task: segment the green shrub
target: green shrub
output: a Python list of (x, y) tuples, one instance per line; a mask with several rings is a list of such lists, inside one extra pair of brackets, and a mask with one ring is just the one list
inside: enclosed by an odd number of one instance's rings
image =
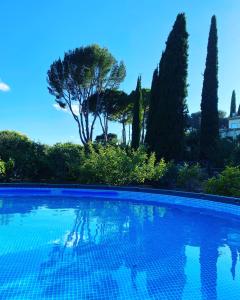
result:
[(203, 173), (199, 164), (191, 165), (190, 165), (186, 163), (184, 165), (180, 167), (178, 171), (177, 182), (177, 186), (181, 188), (183, 188), (189, 191), (196, 191), (200, 189), (201, 187), (201, 183), (203, 179)]
[(240, 197), (240, 166), (236, 167), (228, 167), (230, 166), (226, 167), (222, 173), (215, 177), (213, 177), (206, 181), (204, 185), (204, 189), (206, 193), (222, 195), (227, 196), (231, 196)]
[(100, 146), (95, 150), (91, 145), (89, 148), (89, 154), (87, 155), (81, 168), (81, 182), (88, 183), (98, 183), (116, 185), (121, 185), (133, 183), (138, 184), (146, 181), (157, 180), (164, 174), (166, 168), (166, 164), (163, 160), (158, 163), (156, 163), (155, 155), (151, 154), (149, 158), (144, 148), (135, 151), (123, 149), (119, 147), (109, 145), (105, 147)]
[(48, 163), (50, 170), (51, 174), (51, 178), (55, 180), (66, 181), (78, 181), (80, 176), (80, 172), (81, 164), (83, 163), (84, 155), (83, 147), (70, 143), (58, 143), (48, 149)]
[(8, 180), (12, 178), (14, 178), (14, 170), (15, 164), (14, 160), (10, 158), (5, 164), (6, 173), (5, 171), (6, 179)]
[(0, 160), (0, 180), (3, 180), (5, 178), (6, 174), (6, 166), (4, 162), (5, 161)]
[[(47, 146), (32, 141), (26, 136), (20, 133), (13, 131), (0, 131), (0, 156), (3, 161), (7, 162), (11, 160), (15, 161), (14, 162), (14, 166), (11, 161), (8, 166), (11, 170), (11, 177), (14, 176), (15, 178), (23, 180), (24, 179), (32, 180), (39, 179), (46, 176), (47, 170), (46, 158)], [(8, 171), (10, 171), (8, 168), (7, 175), (10, 175)]]

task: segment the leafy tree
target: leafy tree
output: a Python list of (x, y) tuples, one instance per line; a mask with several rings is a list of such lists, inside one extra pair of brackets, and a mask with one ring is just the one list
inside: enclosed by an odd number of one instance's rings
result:
[(240, 104), (238, 108), (238, 113), (237, 113), (239, 117), (240, 115)]
[[(55, 97), (57, 102), (61, 108), (68, 109), (71, 113), (78, 127), (79, 136), (82, 143), (85, 144), (92, 141), (95, 122), (99, 118), (104, 134), (107, 135), (107, 130), (106, 125), (103, 121), (107, 119), (105, 113), (104, 102), (101, 96), (106, 90), (118, 89), (119, 85), (125, 79), (126, 71), (123, 62), (117, 63), (116, 59), (112, 56), (106, 48), (101, 48), (97, 45), (90, 45), (92, 46), (82, 47), (65, 53), (64, 58), (54, 61), (49, 70), (47, 78), (49, 86), (48, 88), (50, 93)], [(95, 108), (92, 112), (92, 118), (90, 118), (90, 99), (92, 95), (97, 95), (97, 99)]]
[(191, 129), (200, 130), (201, 118), (201, 112), (195, 112), (197, 113), (192, 113), (189, 119), (189, 125)]
[(217, 28), (216, 17), (212, 16), (211, 25), (208, 43), (208, 47), (207, 54), (202, 93), (201, 110), (202, 114), (201, 122), (200, 145), (200, 159), (209, 163), (213, 161), (216, 150), (217, 141), (219, 137), (219, 126), (218, 103), (218, 52), (217, 41), (218, 43)]
[[(107, 141), (109, 144), (116, 145), (118, 141), (117, 136), (117, 135), (113, 133), (109, 133), (107, 137)], [(103, 145), (106, 145), (105, 136), (103, 133), (102, 135), (95, 136), (97, 137), (95, 139), (96, 143), (99, 143)]]
[(236, 94), (235, 90), (233, 90), (231, 100), (230, 115), (230, 117), (232, 117), (236, 115)]
[(158, 123), (156, 131), (156, 149), (157, 157), (159, 158), (163, 157), (169, 160), (173, 159), (178, 161), (182, 159), (184, 153), (185, 143), (184, 136), (187, 125), (187, 104), (186, 106), (187, 88), (188, 50), (188, 34), (186, 28), (186, 21), (185, 14), (179, 14), (176, 19), (175, 23), (166, 43), (166, 48), (161, 58), (159, 70), (159, 81), (158, 104), (157, 116), (156, 119)]
[(141, 77), (138, 77), (136, 91), (135, 89), (134, 98), (133, 116), (132, 127), (132, 148), (136, 150), (139, 147), (140, 143), (141, 128), (142, 122), (142, 94), (141, 81)]
[[(200, 130), (201, 124), (201, 112), (195, 112), (197, 113), (192, 113), (190, 117), (189, 118), (189, 127), (192, 129), (196, 130)], [(226, 116), (226, 112), (220, 110), (218, 111), (219, 121), (219, 126), (220, 128), (224, 128), (228, 127), (228, 118)]]
[[(126, 131), (125, 126), (126, 128), (126, 124), (129, 120), (129, 115), (131, 111), (132, 106), (128, 105), (130, 104), (130, 98), (126, 93), (122, 91), (112, 90), (106, 90), (105, 92), (100, 95), (103, 101), (102, 110), (104, 116), (103, 120), (103, 124), (100, 125), (105, 127), (105, 129), (103, 135), (106, 144), (109, 135), (108, 134), (108, 121), (116, 121), (121, 123), (123, 127), (122, 133), (123, 137), (123, 143), (126, 144)], [(94, 111), (96, 107), (97, 97), (97, 95), (93, 95), (90, 100), (90, 107), (91, 111)]]
[(115, 98), (113, 110), (111, 111), (110, 118), (111, 121), (119, 122), (122, 126), (122, 141), (123, 145), (126, 145), (127, 143), (126, 125), (131, 123), (132, 121), (132, 113), (133, 107), (132, 94), (128, 95), (125, 92), (121, 91), (116, 91), (115, 94)]

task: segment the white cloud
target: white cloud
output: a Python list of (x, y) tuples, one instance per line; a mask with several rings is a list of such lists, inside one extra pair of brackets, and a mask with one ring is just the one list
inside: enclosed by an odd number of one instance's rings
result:
[(5, 92), (6, 92), (10, 91), (10, 87), (5, 83), (1, 81), (0, 82), (0, 91)]
[[(53, 106), (56, 110), (61, 111), (67, 112), (68, 113), (72, 113), (68, 110), (70, 109), (64, 108), (62, 108), (58, 105), (60, 104), (54, 103)], [(73, 112), (77, 115), (79, 115), (79, 108), (78, 104), (73, 104), (72, 107)]]

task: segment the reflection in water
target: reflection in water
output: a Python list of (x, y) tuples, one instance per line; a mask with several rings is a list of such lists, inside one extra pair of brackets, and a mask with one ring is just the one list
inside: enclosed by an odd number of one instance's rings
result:
[[(0, 267), (2, 271), (0, 275), (0, 299), (28, 299), (32, 298), (45, 299), (196, 299), (235, 299), (240, 298), (239, 250), (240, 246), (240, 222), (231, 218), (200, 214), (197, 210), (185, 210), (175, 207), (161, 207), (126, 203), (122, 202), (55, 198), (48, 199), (44, 198), (29, 198), (15, 199), (9, 198), (1, 199), (0, 216)], [(191, 251), (186, 251), (186, 247), (191, 247), (199, 250), (198, 262), (200, 271), (199, 279), (200, 287), (194, 286), (195, 271)], [(226, 261), (230, 261), (230, 268), (220, 274), (218, 268), (223, 268), (219, 258), (220, 254)], [(218, 250), (228, 247), (230, 255), (223, 254)], [(188, 261), (188, 270), (185, 269)]]

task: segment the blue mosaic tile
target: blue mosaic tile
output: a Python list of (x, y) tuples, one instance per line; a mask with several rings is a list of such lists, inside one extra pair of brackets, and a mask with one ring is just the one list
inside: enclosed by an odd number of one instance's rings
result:
[(47, 194), (36, 189), (33, 197), (23, 193), (19, 195), (15, 189), (12, 193), (0, 195), (0, 299), (61, 299), (90, 299), (94, 300), (121, 299), (216, 300), (240, 299), (240, 207), (229, 204), (176, 196), (132, 192), (82, 191), (76, 191), (69, 194), (67, 190), (47, 189)]

